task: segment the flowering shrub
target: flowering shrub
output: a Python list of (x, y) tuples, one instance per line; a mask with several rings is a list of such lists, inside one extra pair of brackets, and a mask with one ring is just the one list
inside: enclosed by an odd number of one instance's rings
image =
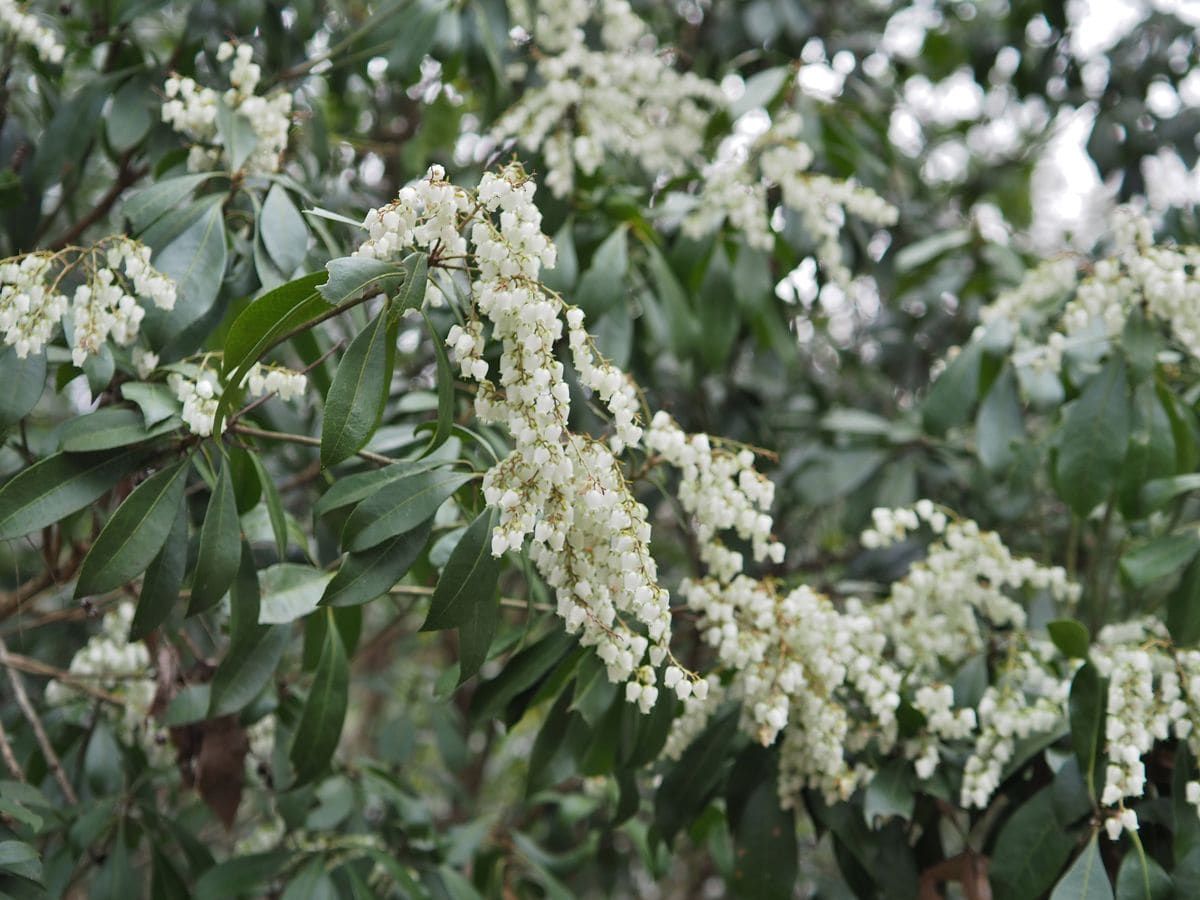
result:
[[(1195, 162), (1195, 31), (1165, 12), (1096, 50), (1081, 10), (1034, 5), (843, 3), (811, 18), (785, 4), (637, 4), (624, 0), (243, 4), (196, 3), (0, 4), (0, 158), (0, 378), (0, 892), (14, 896), (568, 896), (1191, 897), (1200, 880), (1200, 588), (1197, 234), (1194, 211), (1152, 179)], [(1092, 195), (1104, 214), (1057, 229), (1044, 198), (1065, 122), (1082, 107), (1096, 117), (1088, 157), (1118, 196)], [(1142, 73), (1153, 46), (1169, 59), (1163, 72)]]

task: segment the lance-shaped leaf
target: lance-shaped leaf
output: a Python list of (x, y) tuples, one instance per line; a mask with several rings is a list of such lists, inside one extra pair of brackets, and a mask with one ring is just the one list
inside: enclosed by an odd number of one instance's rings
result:
[(1064, 876), (1056, 885), (1051, 895), (1051, 900), (1112, 900), (1113, 893), (1104, 863), (1100, 855), (1097, 835), (1094, 834)]
[(260, 225), (262, 241), (271, 258), (285, 277), (291, 275), (303, 261), (307, 252), (308, 232), (306, 224), (282, 185), (275, 183), (270, 189), (263, 203)]
[(406, 273), (402, 265), (363, 257), (345, 257), (332, 260), (325, 266), (329, 276), (320, 288), (321, 295), (329, 304), (338, 305), (361, 296), (365, 292), (375, 293), (391, 291), (400, 283)]
[(165, 543), (183, 500), (188, 462), (184, 461), (154, 474), (131, 493), (104, 526), (83, 562), (75, 592), (76, 598), (108, 591), (123, 586), (145, 571)]
[(1125, 367), (1119, 356), (1114, 356), (1100, 373), (1092, 378), (1069, 410), (1063, 423), (1054, 474), (1058, 493), (1077, 514), (1085, 516), (1098, 504), (1110, 496), (1118, 480), (1129, 442), (1131, 424), (1130, 405)]
[(230, 465), (227, 461), (222, 467), (211, 495), (200, 534), (199, 548), (193, 580), (188, 616), (206, 611), (217, 604), (229, 588), (237, 574), (240, 557), (240, 528)]
[(433, 436), (425, 450), (425, 456), (443, 445), (453, 432), (455, 406), (454, 387), (454, 374), (449, 362), (444, 344), (426, 315), (426, 322), (433, 340), (437, 369), (438, 416)]
[(460, 627), (472, 619), (472, 607), (479, 604), (493, 604), (501, 562), (491, 554), (490, 541), (496, 517), (494, 510), (486, 509), (472, 523), (463, 534), (452, 552), (435, 589), (428, 614), (420, 630), (427, 631)]
[(108, 407), (70, 421), (62, 429), (62, 448), (69, 452), (87, 452), (111, 449), (140, 442), (169, 433), (180, 426), (180, 420), (172, 416), (147, 430), (142, 413), (138, 410)]
[(59, 453), (46, 458), (20, 472), (0, 488), (0, 540), (18, 537), (52, 524), (92, 503), (109, 491), (118, 480), (132, 470), (141, 454), (138, 450), (125, 450), (120, 452), (78, 455)]
[(287, 522), (280, 494), (273, 480), (270, 476), (258, 455), (252, 451), (248, 454), (261, 485), (262, 493), (265, 500), (269, 520), (275, 540), (277, 556), (280, 561), (285, 560), (287, 545)]
[(384, 467), (339, 478), (318, 500), (314, 507), (314, 513), (318, 516), (323, 516), (333, 510), (357, 503), (374, 494), (385, 486), (405, 477), (446, 465), (446, 460), (401, 460)]
[(326, 768), (338, 744), (346, 711), (348, 688), (348, 664), (339, 630), (333, 622), (331, 616), (326, 628), (324, 641), (315, 676), (294, 735), (290, 756), (295, 772), (294, 786), (309, 782)]
[(146, 571), (134, 616), (130, 626), (130, 640), (140, 640), (164, 622), (179, 597), (186, 569), (187, 554), (188, 521), (186, 504), (180, 504), (166, 541)]
[(321, 462), (324, 467), (333, 466), (355, 454), (364, 447), (376, 429), (381, 418), (391, 379), (394, 356), (394, 331), (388, 327), (388, 315), (385, 307), (369, 326), (352, 341), (337, 369), (326, 399), (321, 439)]
[(9, 347), (0, 352), (0, 381), (7, 387), (0, 395), (0, 432), (20, 421), (34, 408), (44, 391), (47, 369), (45, 354), (33, 355), (25, 359), (18, 359), (15, 348)]
[(360, 553), (351, 553), (346, 556), (333, 579), (325, 588), (319, 604), (337, 607), (355, 606), (368, 602), (388, 592), (404, 575), (418, 558), (427, 543), (431, 530), (429, 522)]
[(391, 483), (360, 503), (347, 519), (342, 537), (343, 546), (354, 552), (368, 549), (395, 535), (409, 531), (434, 515), (438, 508), (460, 487), (475, 476), (470, 474), (448, 470), (437, 470), (404, 477)]

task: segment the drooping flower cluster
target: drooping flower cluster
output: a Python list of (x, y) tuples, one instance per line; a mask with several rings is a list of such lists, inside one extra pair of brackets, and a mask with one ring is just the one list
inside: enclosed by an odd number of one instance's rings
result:
[(843, 286), (851, 283), (852, 277), (843, 260), (840, 236), (847, 212), (871, 224), (893, 225), (898, 211), (873, 191), (850, 180), (841, 180), (808, 171), (815, 155), (801, 139), (802, 119), (787, 109), (772, 121), (761, 108), (743, 114), (735, 124), (733, 133), (722, 143), (715, 160), (705, 168), (703, 181), (694, 201), (694, 207), (682, 223), (685, 233), (700, 237), (727, 221), (745, 236), (749, 245), (768, 251), (775, 245), (770, 225), (774, 214), (767, 197), (771, 186), (779, 187), (783, 208), (796, 212), (815, 245), (816, 256), (827, 279)]
[[(510, 3), (510, 14), (542, 52), (535, 65), (538, 83), (524, 91), (520, 100), (501, 117), (492, 131), (497, 140), (515, 138), (522, 147), (541, 152), (547, 165), (546, 186), (558, 197), (567, 195), (573, 187), (576, 168), (587, 176), (594, 173), (608, 154), (629, 158), (650, 174), (678, 174), (696, 160), (712, 110), (723, 98), (716, 83), (673, 68), (670, 55), (659, 50), (650, 31), (625, 0), (597, 0), (593, 2), (538, 2), (532, 18), (528, 14), (530, 4), (516, 0)], [(593, 20), (598, 26), (601, 49), (589, 47), (584, 28)]]
[(266, 96), (255, 93), (261, 78), (261, 68), (253, 61), (253, 47), (246, 43), (235, 45), (225, 41), (218, 46), (217, 59), (221, 63), (234, 59), (228, 76), (231, 87), (222, 94), (209, 87), (200, 86), (193, 78), (172, 76), (165, 81), (164, 90), (167, 98), (162, 107), (162, 120), (193, 141), (188, 158), (188, 168), (194, 172), (232, 165), (219, 124), (219, 110), (222, 103), (232, 112), (249, 122), (256, 142), (239, 169), (251, 175), (265, 175), (279, 171), (283, 152), (287, 145), (293, 101), (291, 94), (283, 89)]
[(248, 372), (245, 381), (248, 396), (259, 397), (275, 394), (285, 402), (299, 399), (305, 392), (307, 385), (307, 379), (305, 375), (280, 366), (265, 366), (256, 362)]
[(65, 54), (65, 48), (53, 31), (47, 27), (35, 16), (23, 10), (15, 0), (0, 0), (0, 29), (6, 32), (16, 40), (33, 47), (43, 61), (54, 64), (62, 62)]
[[(176, 364), (167, 379), (168, 386), (182, 404), (181, 418), (191, 432), (202, 437), (212, 436), (217, 408), (224, 389), (217, 374), (203, 364), (198, 365), (188, 364)], [(295, 401), (303, 396), (307, 387), (307, 377), (303, 374), (281, 366), (256, 363), (248, 372), (242, 383), (249, 397), (266, 397), (274, 394), (284, 401)]]
[(1143, 216), (1126, 207), (1115, 212), (1111, 237), (1112, 254), (1098, 261), (1087, 271), (1076, 258), (1064, 257), (1048, 260), (1030, 271), (1020, 285), (1001, 295), (996, 302), (982, 311), (983, 324), (976, 331), (974, 339), (1012, 343), (1019, 375), (1025, 367), (1041, 372), (1058, 373), (1065, 353), (1078, 353), (1093, 361), (1103, 356), (1111, 342), (1120, 337), (1133, 310), (1142, 309), (1150, 320), (1163, 324), (1186, 353), (1200, 359), (1200, 281), (1193, 276), (1200, 261), (1199, 246), (1168, 246), (1154, 243), (1151, 226)]
[[(71, 249), (58, 254), (32, 253), (0, 264), (0, 328), (4, 333), (4, 343), (14, 347), (19, 358), (41, 352), (46, 343), (52, 339), (60, 322), (66, 321), (70, 333), (73, 362), (79, 367), (110, 338), (125, 346), (136, 340), (146, 301), (161, 309), (173, 309), (176, 296), (175, 282), (150, 266), (151, 248), (123, 236), (104, 240), (88, 250)], [(86, 280), (77, 287), (70, 303), (59, 287), (68, 275), (82, 270)]]
[[(130, 642), (128, 635), (134, 612), (133, 604), (123, 601), (104, 616), (100, 632), (73, 656), (68, 668), (73, 680), (102, 692), (109, 698), (98, 705), (115, 728), (118, 739), (127, 744), (140, 744), (154, 765), (168, 764), (173, 759), (164, 730), (158, 726), (150, 713), (157, 689), (149, 653), (143, 642)], [(88, 693), (71, 683), (53, 680), (46, 685), (45, 698), (48, 705), (61, 706), (87, 699)]]
[[(138, 297), (146, 298), (160, 309), (169, 310), (174, 307), (177, 292), (174, 281), (150, 267), (151, 248), (126, 238), (119, 238), (108, 247), (106, 258), (107, 265), (94, 270), (89, 281), (77, 287), (72, 300), (72, 355), (75, 366), (81, 366), (88, 356), (97, 353), (110, 337), (120, 345), (129, 345), (136, 339), (146, 309), (138, 303)], [(119, 274), (123, 264), (125, 279)]]

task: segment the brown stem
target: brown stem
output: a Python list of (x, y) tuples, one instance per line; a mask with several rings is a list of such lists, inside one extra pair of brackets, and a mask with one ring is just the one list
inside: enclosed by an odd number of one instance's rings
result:
[(74, 790), (63, 769), (61, 761), (54, 749), (36, 712), (25, 690), (23, 679), (16, 667), (12, 665), (7, 646), (0, 637), (0, 664), (4, 665), (18, 705), (32, 728), (40, 748), (63, 793), (64, 799), (71, 805), (78, 805), (78, 797)]
[(16, 759), (15, 755), (4, 728), (2, 721), (0, 721), (0, 753), (13, 779), (22, 783), (26, 781), (24, 774)]
[[(321, 444), (320, 439), (314, 438), (308, 436), (282, 432), (274, 432), (242, 424), (238, 424), (231, 427), (229, 431), (238, 434), (270, 440), (275, 440), (319, 448)], [(362, 450), (356, 454), (361, 458), (379, 465), (389, 465), (395, 462), (395, 459), (369, 451)]]
[(149, 169), (147, 165), (133, 166), (132, 161), (134, 150), (130, 149), (122, 156), (117, 174), (113, 183), (92, 209), (73, 224), (56, 240), (47, 245), (49, 250), (59, 250), (74, 243), (87, 229), (108, 214), (110, 210), (126, 189), (146, 175)]

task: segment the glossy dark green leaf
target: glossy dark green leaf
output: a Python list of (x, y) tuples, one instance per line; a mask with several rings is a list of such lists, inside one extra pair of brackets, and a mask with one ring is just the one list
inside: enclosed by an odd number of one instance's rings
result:
[(443, 445), (453, 432), (455, 421), (455, 397), (454, 374), (449, 362), (444, 343), (434, 329), (432, 324), (426, 315), (426, 320), (433, 342), (435, 352), (437, 379), (438, 413), (434, 434), (424, 452), (427, 455)]
[(210, 609), (219, 602), (231, 585), (237, 573), (241, 557), (241, 533), (230, 465), (227, 460), (222, 466), (210, 498), (200, 533), (198, 554), (193, 577), (188, 615), (194, 615)]
[(297, 726), (289, 757), (295, 770), (295, 786), (312, 780), (328, 766), (339, 741), (346, 710), (348, 688), (349, 668), (339, 630), (335, 627), (328, 627), (314, 679)]
[(153, 124), (150, 109), (151, 103), (157, 108), (156, 98), (144, 81), (135, 78), (127, 82), (115, 93), (104, 120), (106, 134), (111, 147), (118, 152), (129, 150), (143, 140)]
[(1133, 519), (1141, 517), (1149, 512), (1143, 504), (1142, 487), (1150, 482), (1176, 475), (1177, 451), (1170, 417), (1161, 402), (1153, 382), (1145, 381), (1136, 386), (1133, 393), (1131, 431), (1128, 452), (1123, 464), (1119, 492), (1119, 509), (1126, 518)]
[(335, 576), (326, 586), (320, 604), (338, 607), (359, 605), (375, 599), (388, 592), (404, 575), (419, 557), (428, 541), (431, 529), (427, 523), (362, 552), (348, 554), (342, 562)]
[(134, 234), (141, 232), (166, 214), (181, 207), (200, 185), (221, 174), (214, 172), (183, 175), (163, 180), (130, 194), (121, 206), (121, 213), (130, 223)]
[(262, 241), (271, 259), (285, 277), (291, 275), (301, 264), (307, 254), (308, 230), (302, 217), (283, 186), (277, 183), (272, 185), (263, 203), (260, 224)]
[(389, 391), (392, 371), (390, 362), (394, 357), (394, 342), (392, 330), (388, 328), (387, 313), (385, 308), (350, 344), (340, 362), (326, 398), (321, 437), (321, 461), (323, 466), (330, 467), (351, 457), (365, 446), (378, 426)]
[(140, 456), (137, 450), (124, 450), (119, 452), (76, 455), (61, 453), (50, 456), (24, 469), (0, 487), (0, 540), (18, 537), (52, 524), (93, 503), (110, 490), (124, 476), (132, 471)]
[(166, 620), (179, 597), (186, 571), (188, 538), (187, 504), (181, 504), (175, 516), (165, 543), (146, 570), (134, 616), (130, 626), (130, 640), (141, 640)]
[(1086, 626), (1074, 619), (1058, 619), (1047, 624), (1047, 631), (1055, 646), (1068, 657), (1086, 659), (1090, 642), (1090, 634)]
[(261, 896), (265, 892), (262, 888), (278, 874), (294, 857), (290, 851), (276, 850), (267, 852), (237, 856), (216, 865), (203, 873), (193, 887), (193, 900), (228, 900), (232, 897), (241, 897), (249, 895)]
[(1050, 900), (1113, 900), (1113, 893), (1103, 861), (1100, 855), (1097, 836), (1093, 835), (1082, 851), (1053, 890)]
[(391, 537), (411, 530), (434, 515), (439, 507), (463, 485), (473, 478), (471, 474), (442, 469), (403, 477), (385, 486), (359, 504), (347, 519), (342, 537), (343, 546), (354, 552), (368, 549)]
[(166, 541), (183, 500), (188, 464), (186, 460), (154, 474), (132, 492), (105, 524), (82, 564), (75, 591), (76, 598), (105, 592), (125, 585), (144, 572), (157, 555)]
[(387, 485), (405, 477), (447, 465), (445, 460), (401, 460), (384, 467), (339, 478), (318, 500), (314, 507), (314, 515), (323, 516), (332, 511), (358, 502), (373, 495)]
[(1086, 783), (1090, 786), (1094, 785), (1098, 768), (1098, 759), (1102, 749), (1103, 724), (1107, 697), (1106, 681), (1102, 679), (1094, 665), (1088, 663), (1078, 669), (1072, 681), (1068, 703), (1071, 743)]
[(798, 868), (798, 849), (793, 812), (781, 809), (774, 779), (760, 781), (746, 800), (734, 828), (734, 865), (730, 885), (735, 896), (752, 900), (788, 900), (793, 897)]
[(338, 305), (361, 296), (364, 292), (377, 293), (388, 293), (401, 284), (405, 276), (405, 270), (401, 264), (361, 257), (345, 257), (332, 260), (325, 266), (329, 276), (319, 288), (321, 296), (331, 305)]
[(140, 410), (147, 429), (179, 413), (181, 409), (180, 402), (165, 384), (140, 382), (127, 382), (121, 385), (121, 394), (124, 399), (134, 403)]
[(587, 315), (594, 318), (615, 307), (625, 296), (628, 265), (627, 236), (625, 227), (618, 227), (598, 247), (587, 270), (581, 278), (575, 293), (575, 303), (582, 308)]
[(655, 798), (655, 823), (668, 846), (679, 831), (689, 825), (708, 803), (724, 777), (732, 744), (738, 731), (738, 713), (734, 710), (723, 712), (715, 718), (664, 774)]
[(307, 565), (288, 563), (278, 563), (259, 572), (259, 580), (262, 593), (262, 604), (258, 621), (264, 624), (286, 624), (307, 616), (315, 610), (320, 602), (327, 585), (334, 576), (327, 572)]
[(1200, 556), (1195, 556), (1185, 570), (1179, 582), (1167, 598), (1165, 622), (1173, 640), (1180, 646), (1188, 646), (1200, 641)]
[(931, 433), (939, 435), (967, 421), (978, 397), (983, 356), (983, 343), (974, 340), (960, 352), (932, 384), (920, 407), (925, 428)]
[(208, 207), (200, 218), (170, 243), (158, 250), (153, 260), (154, 267), (175, 281), (177, 289), (176, 301), (172, 310), (168, 311), (153, 308), (147, 311), (143, 327), (153, 343), (163, 344), (175, 338), (210, 311), (223, 281), (227, 258), (225, 223), (220, 197), (202, 201)]
[(1120, 558), (1119, 567), (1124, 579), (1134, 588), (1141, 588), (1182, 569), (1195, 557), (1200, 548), (1200, 535), (1194, 526), (1185, 530), (1155, 538), (1137, 545), (1126, 552)]
[(33, 409), (42, 395), (46, 383), (47, 367), (45, 354), (40, 353), (19, 359), (14, 348), (6, 346), (0, 353), (0, 382), (6, 387), (0, 394), (0, 433), (17, 423)]
[(472, 618), (473, 607), (480, 604), (494, 605), (500, 562), (491, 552), (491, 536), (498, 515), (490, 507), (480, 514), (465, 531), (452, 552), (435, 589), (422, 631), (440, 630), (462, 626)]
[(471, 716), (477, 721), (484, 721), (500, 714), (510, 701), (536, 684), (570, 652), (575, 643), (574, 637), (561, 631), (556, 631), (525, 647), (510, 658), (496, 678), (480, 683), (471, 699)]
[(190, 900), (190, 892), (185, 882), (167, 856), (160, 851), (157, 846), (153, 846), (152, 853), (151, 894), (157, 900)]
[(109, 407), (71, 420), (64, 426), (61, 433), (63, 449), (68, 452), (86, 452), (111, 449), (137, 443), (169, 432), (179, 427), (179, 419), (166, 419), (150, 429), (146, 428), (143, 415), (137, 410)]
[(1121, 465), (1126, 456), (1130, 432), (1130, 407), (1124, 361), (1114, 356), (1100, 373), (1087, 383), (1081, 395), (1068, 409), (1061, 430), (1061, 440), (1055, 465), (1056, 488), (1059, 494), (1077, 514), (1084, 516), (1113, 493), (1120, 475)]
[(280, 562), (285, 560), (288, 540), (287, 521), (281, 497), (277, 487), (257, 454), (252, 451), (248, 454), (260, 482), (262, 495), (265, 502), (275, 542), (277, 556)]
[(115, 76), (94, 76), (83, 83), (74, 94), (60, 102), (38, 139), (32, 166), (33, 177), (39, 187), (44, 190), (62, 179), (76, 173), (86, 154), (90, 141), (85, 139), (96, 131), (104, 104), (114, 87)]
[(1008, 470), (1013, 458), (1012, 446), (1014, 442), (1022, 440), (1025, 434), (1022, 413), (1015, 375), (1011, 367), (1007, 365), (994, 381), (979, 409), (976, 419), (976, 447), (979, 458), (984, 467), (993, 472)]
[(990, 878), (995, 900), (1023, 900), (1044, 895), (1056, 881), (1075, 846), (1075, 841), (1063, 828), (1055, 815), (1053, 789), (1047, 786), (1022, 803), (999, 830), (989, 867)]
[(1141, 500), (1144, 507), (1147, 512), (1159, 509), (1180, 495), (1200, 489), (1200, 472), (1157, 479), (1146, 482), (1141, 489)]
[(906, 821), (912, 818), (916, 798), (914, 787), (915, 777), (907, 760), (897, 759), (884, 764), (868, 784), (863, 803), (863, 814), (868, 824), (875, 828), (883, 821), (893, 817), (898, 817)]
[(416, 252), (406, 257), (402, 264), (406, 274), (389, 307), (390, 325), (396, 325), (404, 313), (410, 309), (421, 309), (424, 302), (428, 278), (428, 259), (427, 254)]
[(1135, 850), (1126, 853), (1119, 869), (1115, 894), (1116, 900), (1171, 900), (1175, 896), (1173, 883), (1171, 878), (1153, 857), (1139, 853)]
[(318, 289), (324, 279), (324, 273), (317, 272), (284, 284), (258, 297), (241, 312), (230, 327), (225, 343), (222, 371), (227, 376), (240, 371), (244, 374), (269, 348), (277, 337), (330, 309), (321, 299)]

